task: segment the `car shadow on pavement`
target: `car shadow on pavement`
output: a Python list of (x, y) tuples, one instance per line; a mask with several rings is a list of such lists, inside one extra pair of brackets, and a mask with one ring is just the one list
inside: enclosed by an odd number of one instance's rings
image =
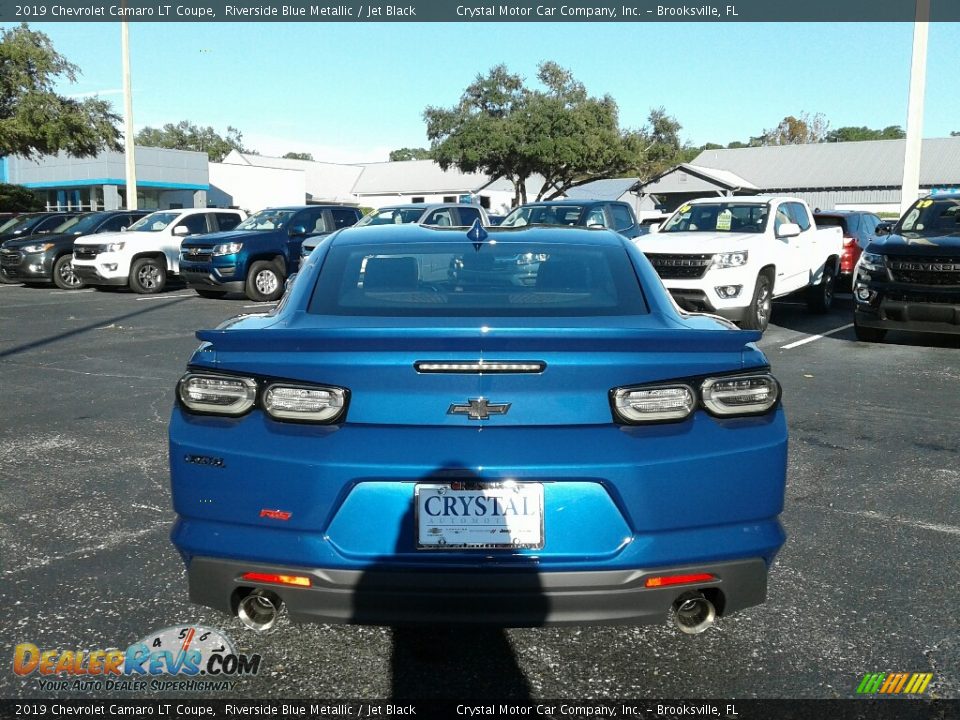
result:
[(143, 307), (133, 312), (100, 320), (93, 323), (51, 336), (0, 351), (0, 359), (26, 352), (77, 336), (89, 331), (152, 312), (161, 308), (167, 308), (193, 298), (185, 297), (181, 299), (173, 299), (162, 304), (148, 303)]
[[(522, 612), (524, 626), (542, 625), (549, 608), (541, 587), (535, 562), (524, 559), (512, 551), (496, 550), (458, 551), (479, 554), (489, 563), (505, 566), (494, 583), (480, 581), (485, 578), (465, 563), (462, 570), (451, 568), (450, 555), (441, 551), (417, 550), (414, 485), (410, 483), (410, 503), (397, 528), (395, 555), (369, 566), (354, 589), (353, 623), (379, 623), (387, 611), (392, 622), (391, 697), (396, 699), (485, 698), (520, 700), (531, 699), (531, 687), (521, 668), (504, 627), (515, 623), (516, 612)], [(452, 463), (422, 478), (419, 482), (480, 481), (479, 476)], [(401, 557), (405, 567), (397, 568), (397, 556)], [(443, 568), (430, 569), (431, 559)]]

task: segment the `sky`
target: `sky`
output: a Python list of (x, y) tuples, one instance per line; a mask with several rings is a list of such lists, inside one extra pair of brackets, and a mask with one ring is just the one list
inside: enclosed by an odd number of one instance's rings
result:
[[(681, 137), (695, 145), (747, 140), (791, 115), (822, 113), (833, 128), (851, 125), (878, 128), (905, 124), (913, 31), (913, 23), (715, 23), (249, 23), (130, 23), (134, 128), (188, 120), (224, 133), (229, 124), (241, 130), (245, 145), (267, 155), (309, 151), (317, 161), (370, 162), (386, 160), (391, 149), (428, 146), (422, 114), (426, 106), (453, 106), (466, 86), (479, 74), (502, 62), (534, 84), (538, 63), (551, 59), (570, 69), (592, 95), (610, 94), (619, 104), (621, 127), (642, 128), (651, 108), (662, 106), (682, 124)], [(83, 71), (78, 83), (57, 88), (64, 94), (79, 96), (97, 93), (122, 113), (120, 25), (109, 23), (35, 23), (31, 26), (48, 34), (56, 48)], [(942, 137), (960, 129), (960, 94), (955, 91), (960, 62), (960, 23), (931, 23), (923, 137)]]

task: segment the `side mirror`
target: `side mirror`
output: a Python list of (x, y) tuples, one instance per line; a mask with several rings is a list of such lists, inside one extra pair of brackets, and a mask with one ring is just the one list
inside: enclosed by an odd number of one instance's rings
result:
[(875, 236), (883, 236), (890, 235), (892, 231), (894, 223), (890, 222), (882, 222), (877, 225), (874, 232)]
[(120, 228), (120, 232), (126, 232), (128, 228), (125, 226), (124, 226)]
[(801, 230), (800, 226), (794, 223), (783, 223), (776, 233), (776, 237), (781, 238), (788, 238), (795, 237), (801, 234)]
[(656, 223), (649, 226), (649, 233), (654, 234), (659, 233), (662, 227), (663, 223)]
[(586, 226), (589, 228), (599, 228), (604, 229), (606, 226), (602, 223), (591, 223)]
[(296, 225), (291, 227), (288, 234), (292, 237), (302, 236), (306, 235), (306, 228), (301, 225)]
[(183, 225), (178, 225), (172, 229), (172, 234), (176, 236), (186, 236), (190, 233), (187, 227)]

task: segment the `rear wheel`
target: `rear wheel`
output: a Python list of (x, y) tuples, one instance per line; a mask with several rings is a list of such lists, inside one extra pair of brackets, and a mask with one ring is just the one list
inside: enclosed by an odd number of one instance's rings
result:
[(754, 294), (744, 319), (741, 324), (743, 328), (748, 329), (765, 331), (768, 325), (772, 311), (772, 287), (770, 279), (766, 274), (760, 274), (757, 279)]
[(833, 265), (826, 265), (822, 273), (821, 281), (815, 285), (808, 287), (807, 292), (807, 304), (809, 311), (822, 314), (829, 312), (833, 302), (836, 278)]
[(164, 261), (150, 257), (137, 259), (132, 265), (129, 280), (130, 289), (141, 294), (151, 294), (161, 292), (166, 284), (166, 269)]
[(276, 300), (282, 295), (284, 288), (284, 277), (282, 272), (275, 263), (267, 261), (256, 261), (251, 265), (246, 282), (246, 294), (249, 299), (259, 302), (266, 302)]
[(84, 283), (75, 273), (72, 266), (72, 255), (66, 254), (56, 259), (52, 269), (52, 279), (57, 288), (68, 290), (72, 290), (84, 288)]
[(194, 288), (195, 292), (201, 297), (211, 299), (222, 299), (226, 294), (226, 292), (222, 291), (202, 289), (198, 288)]
[(854, 325), (855, 335), (858, 341), (875, 343), (882, 342), (887, 334), (887, 330), (878, 328), (865, 327), (857, 324), (855, 318)]

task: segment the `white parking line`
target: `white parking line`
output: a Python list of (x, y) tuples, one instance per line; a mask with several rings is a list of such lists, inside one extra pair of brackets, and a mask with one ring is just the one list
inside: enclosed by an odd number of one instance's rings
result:
[(242, 306), (245, 308), (251, 308), (269, 306), (273, 306), (277, 303), (273, 302), (262, 302), (264, 303), (259, 303), (248, 305)]
[(823, 338), (832, 335), (837, 334), (854, 326), (853, 322), (826, 332), (808, 337), (780, 347), (780, 349), (786, 350), (795, 348), (803, 345)]
[(175, 295), (151, 296), (137, 298), (138, 301), (151, 300), (163, 300), (179, 298), (194, 297), (198, 297), (196, 294), (191, 292), (192, 293), (187, 293)]

